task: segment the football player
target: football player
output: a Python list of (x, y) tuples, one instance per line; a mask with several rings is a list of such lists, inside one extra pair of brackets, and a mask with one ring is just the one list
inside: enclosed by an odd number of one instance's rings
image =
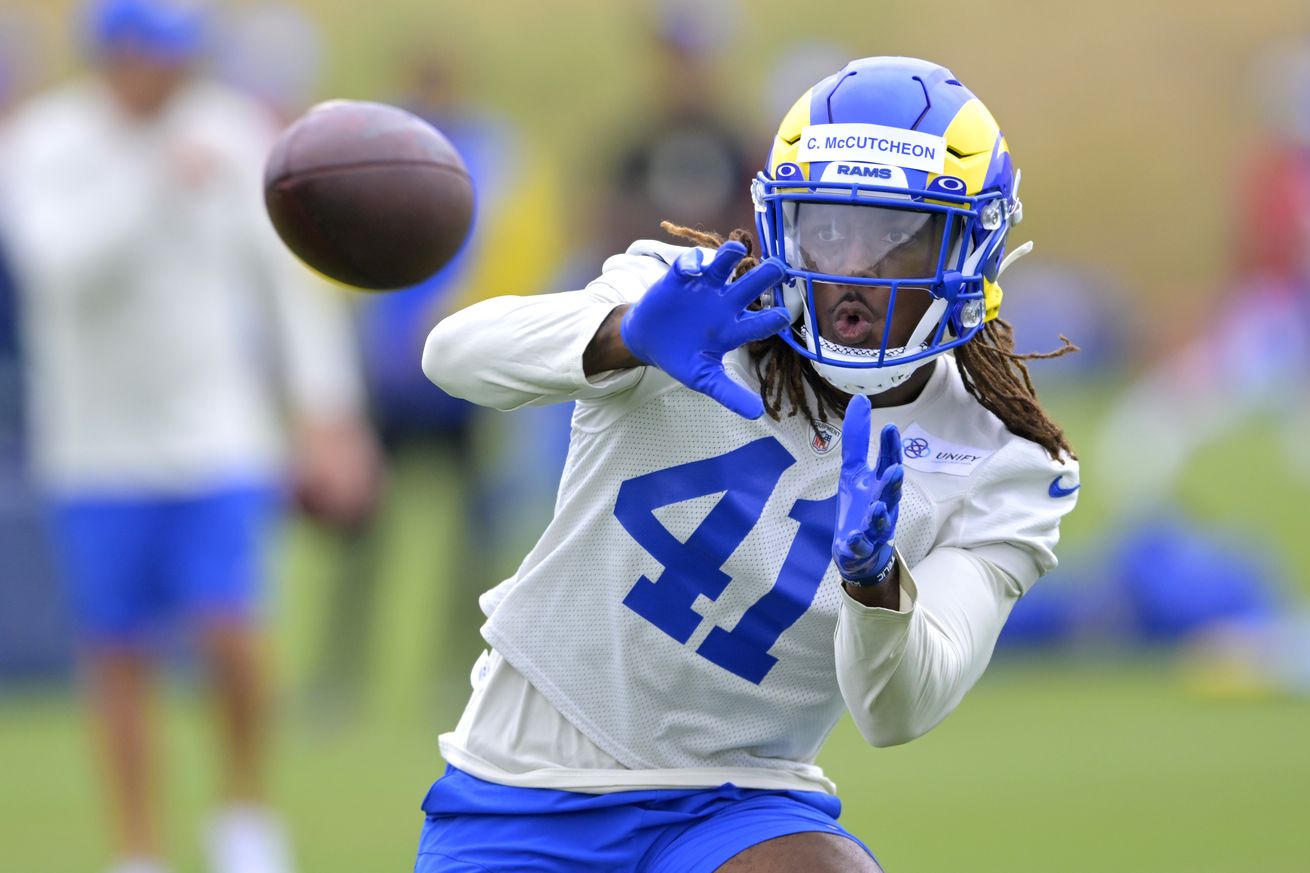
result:
[(866, 846), (841, 827), (835, 787), (814, 759), (844, 709), (875, 747), (910, 742), (944, 719), (984, 671), (1003, 623), (1017, 599), (1054, 564), (1059, 521), (1077, 500), (1078, 466), (1061, 429), (1044, 414), (999, 311), (1008, 232), (1023, 216), (1009, 147), (989, 111), (947, 68), (906, 57), (855, 60), (802, 95), (783, 120), (753, 192), (762, 262), (748, 260), (749, 234), (737, 230), (729, 241), (671, 226), (700, 247), (639, 242), (606, 262), (601, 277), (576, 293), (490, 299), (445, 319), (431, 333), (422, 363), (430, 378), (450, 393), (502, 410), (575, 399), (572, 440), (552, 522), (514, 576), (483, 596), (485, 653), (473, 671), (473, 695), (456, 729), (440, 738), (448, 769), (429, 791), (416, 870), (841, 871), (880, 869)]

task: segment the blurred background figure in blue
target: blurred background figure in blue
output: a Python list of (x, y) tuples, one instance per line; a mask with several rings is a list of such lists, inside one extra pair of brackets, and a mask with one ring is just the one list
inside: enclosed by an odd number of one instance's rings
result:
[[(20, 342), (20, 301), (3, 228), (0, 224), (0, 557), (0, 679), (28, 683), (66, 674), (70, 659), (67, 609), (53, 581), (53, 567), (45, 540), (40, 501), (25, 477), (21, 347)], [(17, 8), (0, 9), (0, 125), (44, 75), (43, 62), (50, 56), (40, 22)]]
[(1132, 351), (1143, 343), (1139, 325), (1120, 317), (1130, 302), (1127, 290), (1103, 269), (1045, 258), (1039, 251), (1024, 261), (1022, 267), (1007, 275), (1006, 294), (1007, 319), (1014, 327), (1021, 354), (1046, 352), (1059, 347), (1062, 334), (1069, 333), (1069, 339), (1078, 346), (1080, 352), (1045, 361), (1032, 375), (1039, 389), (1052, 392), (1122, 379)]
[(759, 153), (758, 143), (767, 138), (748, 136), (758, 125), (757, 116), (728, 98), (717, 63), (722, 45), (730, 43), (739, 10), (731, 0), (696, 2), (689, 0), (660, 0), (643, 20), (646, 61), (640, 68), (646, 80), (643, 99), (633, 101), (632, 115), (615, 125), (617, 149), (604, 160), (609, 169), (608, 193), (602, 208), (601, 247), (605, 256), (625, 251), (634, 240), (661, 237), (660, 222), (676, 216), (680, 224), (725, 235), (735, 228), (754, 228), (754, 216), (745, 193), (766, 155)]
[[(1112, 399), (1091, 447), (1091, 457), (1105, 459), (1088, 479), (1116, 511), (1116, 522), (1100, 533), (1096, 547), (1067, 555), (1060, 570), (1017, 606), (1001, 640), (1006, 645), (1063, 645), (1099, 642), (1183, 653), (1190, 687), (1208, 695), (1240, 696), (1257, 687), (1304, 694), (1310, 668), (1310, 648), (1286, 645), (1291, 627), (1305, 625), (1291, 579), (1264, 530), (1231, 517), (1208, 518), (1189, 507), (1180, 486), (1204, 450), (1255, 422), (1271, 432), (1287, 490), (1304, 493), (1310, 479), (1304, 436), (1310, 431), (1310, 42), (1299, 37), (1262, 52), (1247, 87), (1259, 117), (1258, 131), (1238, 165), (1227, 226), (1226, 269), (1217, 287), (1178, 291), (1168, 324), (1147, 326), (1118, 317), (1132, 308), (1125, 291), (1098, 270), (1033, 260), (1006, 287), (1010, 316), (1026, 337), (1051, 335), (1054, 323), (1069, 325), (1083, 353), (1052, 362), (1038, 377), (1052, 388), (1129, 378), (1128, 387)], [(1232, 487), (1244, 488), (1236, 471), (1215, 470), (1214, 476), (1232, 476)]]
[[(479, 648), (476, 596), (499, 580), (523, 511), (544, 502), (548, 508), (557, 480), (532, 463), (538, 453), (504, 449), (506, 445), (541, 447), (544, 435), (539, 429), (526, 441), (517, 440), (521, 427), (493, 420), (479, 407), (444, 393), (425, 378), (419, 365), (428, 328), (446, 314), (489, 296), (543, 292), (559, 270), (563, 232), (557, 172), (544, 153), (508, 117), (470, 92), (463, 49), (448, 41), (409, 47), (399, 53), (401, 94), (392, 101), (430, 122), (453, 142), (468, 167), (477, 195), (476, 222), (460, 253), (432, 278), (412, 288), (383, 295), (364, 295), (358, 302), (358, 318), (370, 412), (386, 459), (387, 479), (393, 482), (413, 465), (442, 470), (450, 503), (429, 499), (426, 522), (433, 529), (454, 524), (453, 548), (429, 566), (410, 560), (403, 570), (445, 590), (442, 614), (428, 624), (431, 657), (455, 663), (469, 663)], [(318, 704), (349, 715), (370, 673), (377, 639), (374, 620), (385, 580), (389, 522), (385, 502), (377, 511), (342, 531), (347, 541), (332, 580), (311, 684)], [(513, 475), (516, 487), (505, 492), (500, 479)]]
[(226, 6), (217, 24), (217, 36), (214, 55), (214, 72), (219, 80), (252, 96), (265, 106), (282, 122), (289, 122), (308, 106), (319, 83), (324, 63), (324, 42), (318, 23), (298, 7), (286, 2), (255, 2)]
[[(1261, 113), (1259, 134), (1249, 145), (1232, 188), (1238, 192), (1229, 212), (1229, 267), (1221, 287), (1187, 291), (1188, 307), (1178, 307), (1176, 326), (1192, 329), (1190, 335), (1155, 346), (1165, 348), (1110, 411), (1095, 448), (1101, 455), (1116, 458), (1109, 484), (1119, 496), (1150, 506), (1170, 499), (1179, 476), (1198, 451), (1256, 417), (1269, 425), (1281, 445), (1283, 464), (1291, 484), (1310, 487), (1310, 454), (1305, 451), (1305, 436), (1310, 430), (1310, 41), (1302, 37), (1263, 51), (1249, 81), (1250, 103)], [(1136, 452), (1123, 450), (1132, 445), (1166, 446), (1168, 451)]]
[(374, 478), (371, 444), (361, 419), (361, 393), (345, 312), (282, 249), (263, 214), (259, 194), (263, 160), (276, 131), (263, 108), (198, 73), (209, 38), (209, 9), (183, 0), (92, 0), (79, 20), (95, 73), (36, 97), (16, 111), (3, 137), (4, 232), (22, 302), (31, 460), (76, 621), (93, 730), (99, 741), (115, 838), (115, 871), (165, 871), (158, 826), (161, 809), (154, 791), (160, 748), (150, 714), (154, 676), (169, 637), (180, 638), (199, 651), (216, 696), (223, 803), (209, 823), (207, 846), (214, 873), (284, 873), (292, 868), (286, 835), (265, 804), (264, 765), (269, 704), (261, 644), (261, 603), (268, 550), (289, 484), (307, 507), (330, 518), (349, 519), (368, 511)]
[[(851, 56), (855, 57), (858, 53), (842, 44), (811, 38), (789, 43), (780, 50), (766, 74), (761, 77), (761, 91), (759, 95), (759, 116), (765, 120), (782, 119), (791, 108), (794, 95), (803, 93), (814, 83), (843, 68)], [(762, 125), (764, 135), (769, 135), (769, 121)]]

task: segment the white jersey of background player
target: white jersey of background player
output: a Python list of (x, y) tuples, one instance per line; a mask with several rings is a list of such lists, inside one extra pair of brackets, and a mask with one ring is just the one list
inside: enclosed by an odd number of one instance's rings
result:
[[(326, 293), (280, 247), (259, 200), (260, 172), (276, 128), (251, 100), (208, 79), (187, 80), (152, 124), (137, 123), (118, 109), (100, 79), (85, 78), (42, 96), (19, 111), (0, 137), (5, 159), (3, 228), (25, 296), (35, 460), (43, 484), (58, 490), (145, 488), (185, 494), (231, 473), (278, 475), (286, 457), (276, 381), (268, 379), (270, 365), (281, 366), (293, 413), (319, 421), (357, 417), (361, 391), (345, 307)], [(279, 357), (261, 356), (261, 344), (270, 344)]]
[(200, 73), (210, 34), (206, 9), (184, 0), (88, 0), (79, 16), (93, 72), (37, 97), (18, 110), (0, 134), (0, 230), (21, 292), (32, 450), (88, 681), (91, 715), (103, 744), (117, 871), (157, 873), (164, 869), (152, 781), (156, 753), (149, 716), (158, 635), (182, 630), (204, 658), (216, 697), (223, 799), (208, 828), (211, 867), (220, 873), (284, 873), (292, 868), (281, 827), (261, 803), (266, 709), (259, 614), (267, 554), (290, 471), (307, 506), (347, 520), (366, 509), (372, 489), (371, 443), (362, 423), (362, 393), (345, 306), (312, 281), (281, 247), (262, 208), (259, 177), (276, 128), (257, 104)]
[[(608, 260), (600, 277), (580, 292), (488, 300), (446, 319), (431, 333), (423, 364), (428, 375), (449, 392), (499, 409), (576, 399), (571, 446), (552, 522), (514, 576), (482, 598), (490, 651), (475, 671), (475, 692), (456, 730), (442, 737), (442, 754), (454, 768), (495, 785), (596, 794), (714, 786), (830, 793), (836, 788), (813, 762), (844, 708), (874, 746), (907, 742), (942, 721), (981, 675), (1012, 604), (1053, 564), (1059, 520), (1074, 505), (1078, 469), (1059, 429), (1040, 411), (998, 311), (1006, 232), (1021, 216), (1008, 146), (988, 111), (943, 68), (910, 59), (877, 58), (853, 63), (803, 96), (786, 117), (754, 191), (766, 261), (747, 272), (735, 241), (713, 250), (643, 242)], [(460, 838), (424, 836), (425, 849), (493, 867), (495, 858), (458, 854)], [(426, 807), (437, 818), (451, 810), (437, 783)], [(809, 834), (818, 870), (830, 837)], [(722, 241), (682, 232), (707, 246)]]

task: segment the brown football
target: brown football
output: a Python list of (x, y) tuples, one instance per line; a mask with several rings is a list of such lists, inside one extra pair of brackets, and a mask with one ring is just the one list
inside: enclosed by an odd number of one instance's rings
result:
[(264, 183), (266, 208), (276, 230), (289, 249), (316, 271), (345, 284), (370, 291), (409, 287), (430, 277), (456, 255), (468, 234), (473, 218), (475, 194), (466, 166), (451, 142), (434, 127), (406, 110), (380, 103), (339, 100), (318, 104), (284, 131), (267, 159)]

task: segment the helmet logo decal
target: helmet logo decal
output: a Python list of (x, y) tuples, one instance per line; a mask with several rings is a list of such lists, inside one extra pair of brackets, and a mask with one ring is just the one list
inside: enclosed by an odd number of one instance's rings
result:
[(861, 163), (831, 162), (824, 169), (820, 181), (827, 182), (858, 183), (889, 188), (909, 188), (905, 170), (900, 167)]
[(802, 178), (801, 168), (795, 163), (786, 162), (778, 165), (774, 171), (774, 178), (778, 180), (789, 180)]
[(944, 138), (940, 136), (876, 124), (844, 123), (805, 126), (798, 143), (797, 160), (801, 162), (832, 161), (883, 164), (938, 173), (944, 169), (946, 148)]
[(837, 167), (837, 175), (850, 175), (887, 180), (892, 177), (891, 167), (878, 167), (866, 165), (853, 165), (839, 164)]
[(960, 178), (953, 176), (939, 176), (931, 181), (927, 186), (925, 190), (932, 191), (938, 191), (949, 194), (958, 195), (962, 195), (966, 193), (967, 189), (967, 184)]

